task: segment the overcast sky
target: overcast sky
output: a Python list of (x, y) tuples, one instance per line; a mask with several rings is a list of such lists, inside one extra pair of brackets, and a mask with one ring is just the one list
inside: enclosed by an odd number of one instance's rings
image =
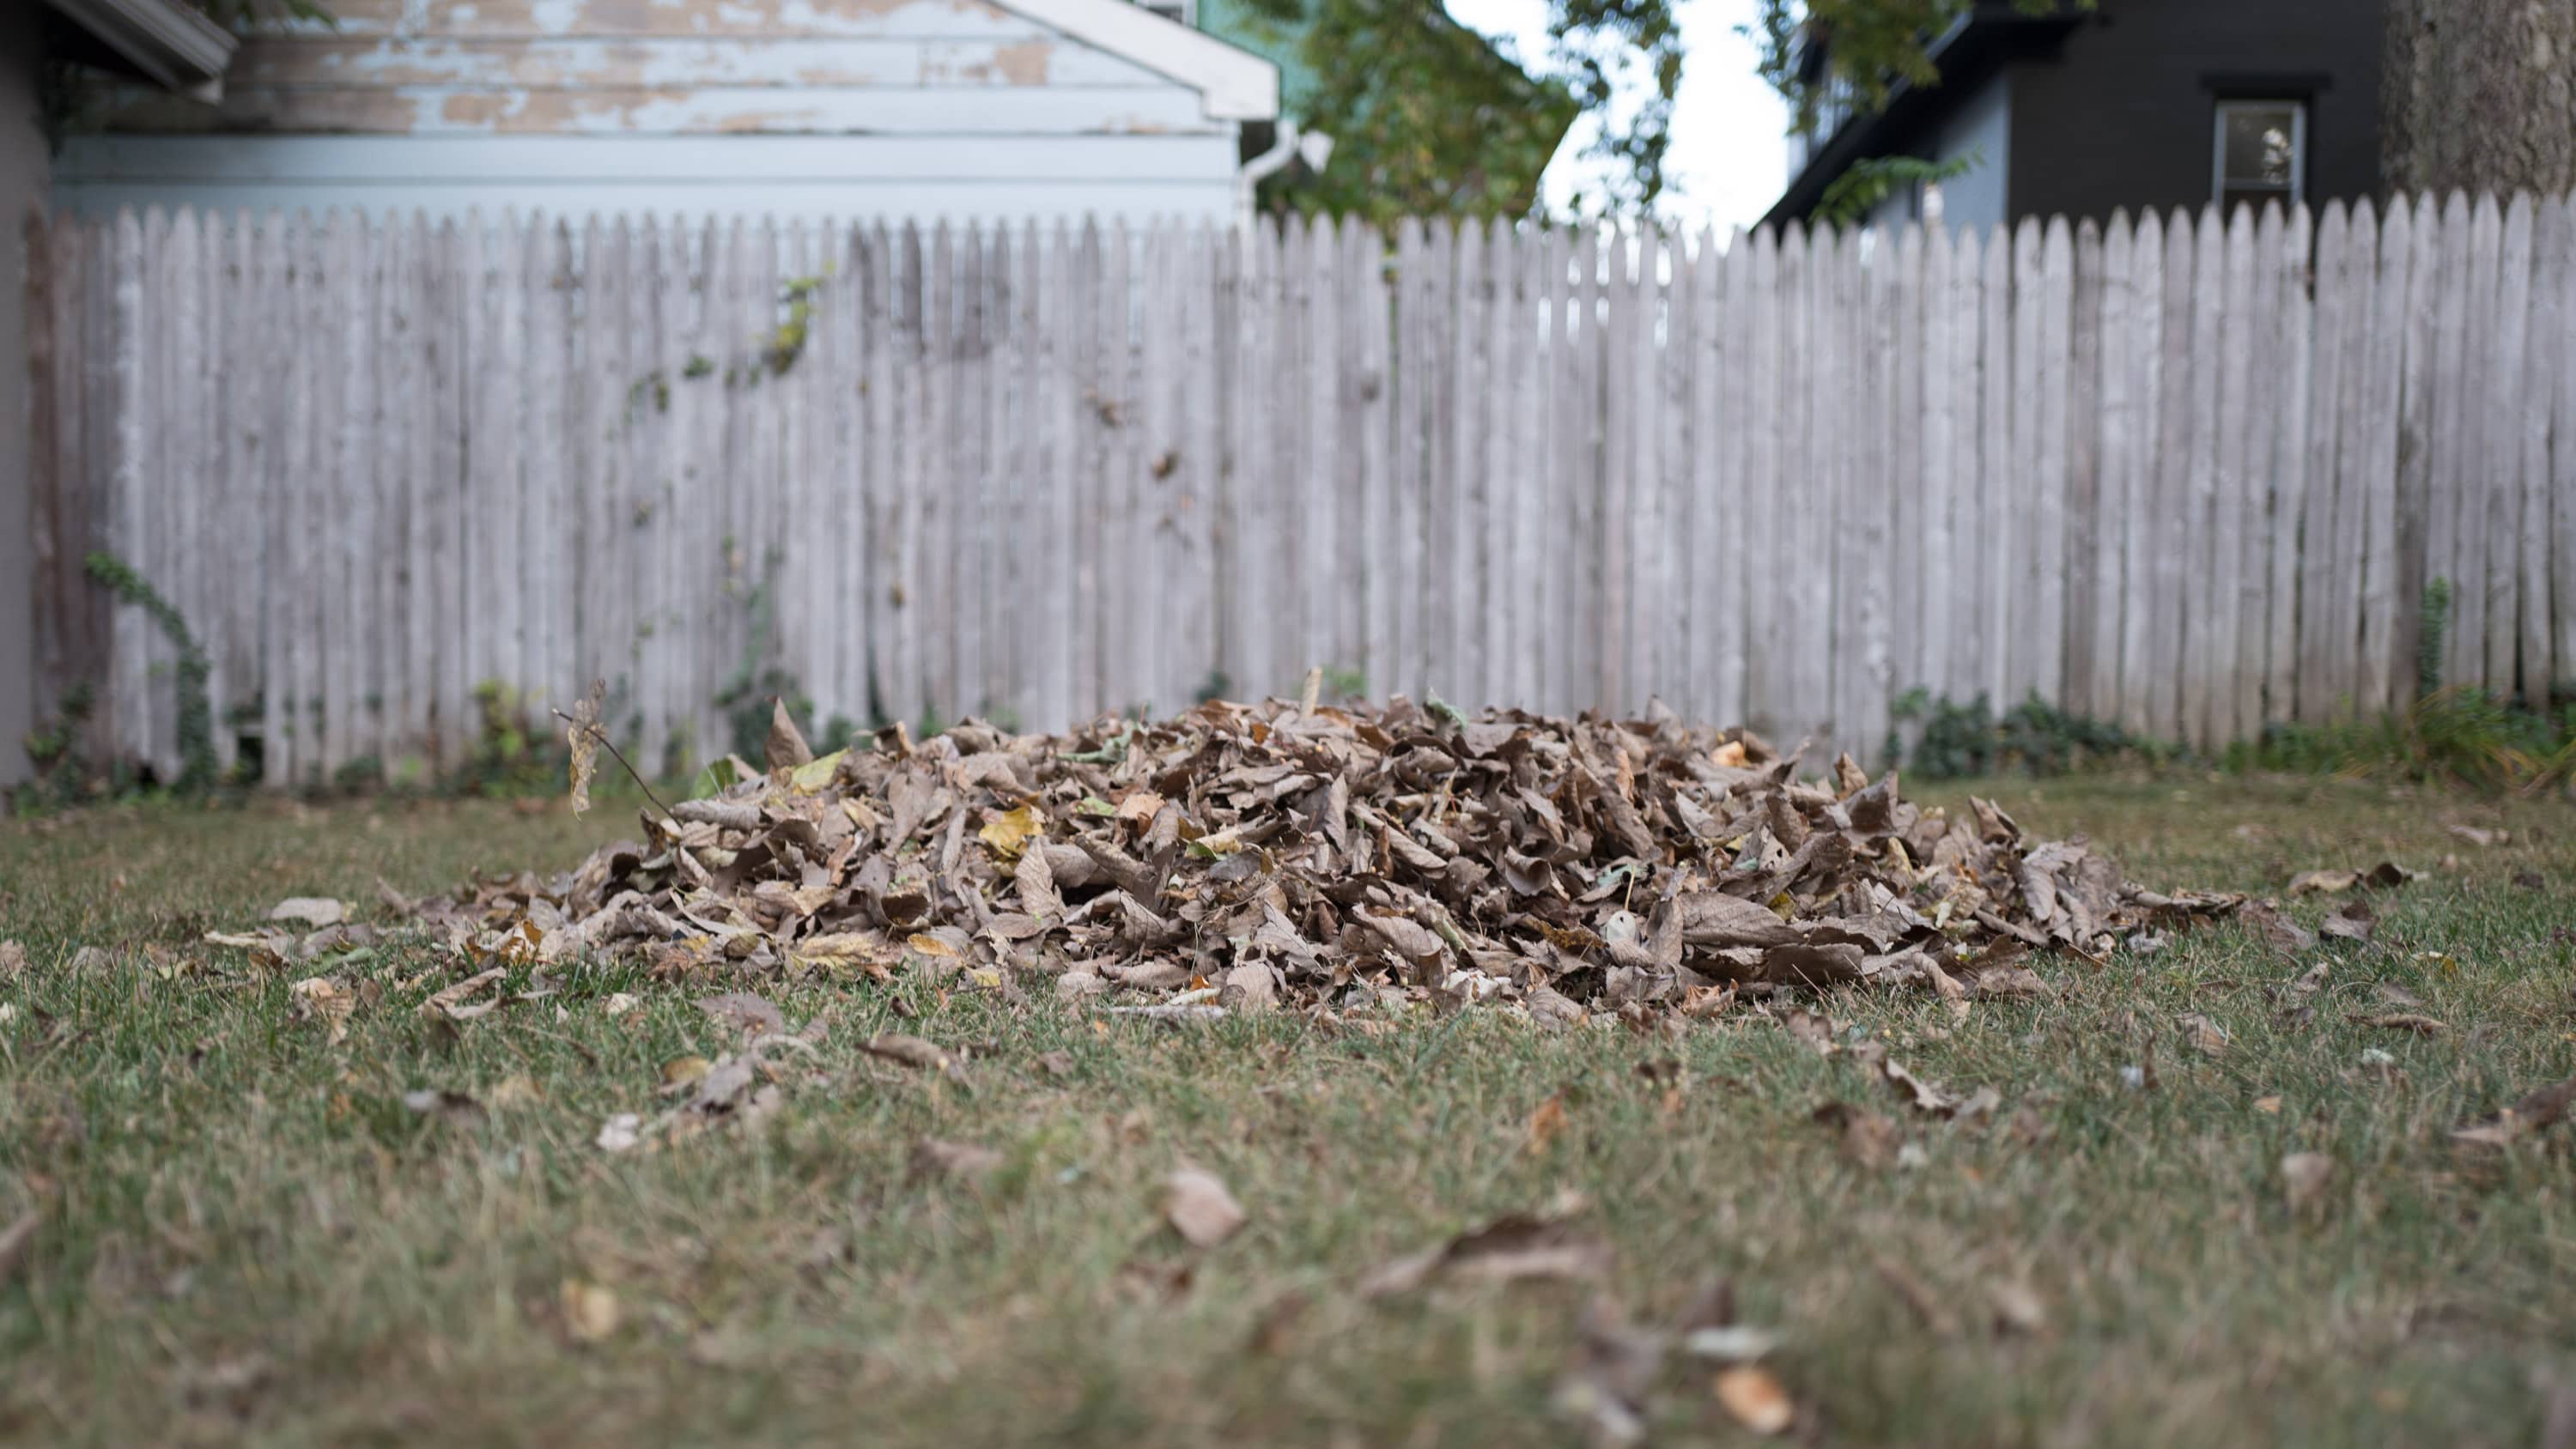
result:
[[(1754, 0), (1675, 0), (1687, 50), (1667, 166), (1671, 180), (1662, 212), (1684, 223), (1751, 224), (1766, 211), (1786, 183), (1785, 111), (1777, 96), (1756, 74), (1758, 51), (1754, 41), (1736, 31), (1753, 18)], [(1535, 61), (1546, 57), (1548, 0), (1446, 0), (1451, 15), (1486, 34), (1513, 37), (1524, 56)], [(1600, 163), (1580, 160), (1590, 127), (1578, 123), (1546, 175), (1549, 200), (1557, 205)]]

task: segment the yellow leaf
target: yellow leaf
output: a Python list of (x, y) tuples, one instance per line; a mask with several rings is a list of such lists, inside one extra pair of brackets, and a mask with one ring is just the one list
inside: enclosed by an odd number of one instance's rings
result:
[(924, 933), (916, 933), (907, 937), (907, 945), (912, 949), (926, 955), (947, 958), (957, 958), (959, 953), (955, 946), (940, 937)]
[(1712, 760), (1717, 765), (1734, 768), (1745, 768), (1747, 764), (1746, 750), (1740, 741), (1727, 741), (1716, 748), (1712, 753)]
[(1023, 853), (1029, 841), (1042, 831), (1045, 819), (1034, 805), (1024, 804), (996, 817), (979, 830), (977, 837), (985, 843), (1003, 860), (1014, 861)]
[(787, 782), (791, 790), (800, 794), (813, 794), (825, 789), (830, 783), (847, 752), (845, 748), (814, 759), (789, 771), (787, 775)]

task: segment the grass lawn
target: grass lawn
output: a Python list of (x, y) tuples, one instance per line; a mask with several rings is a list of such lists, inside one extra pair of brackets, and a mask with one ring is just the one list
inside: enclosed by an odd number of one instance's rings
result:
[[(293, 1012), (288, 980), (200, 939), (294, 895), (437, 890), (475, 869), (565, 868), (632, 817), (470, 803), (108, 810), (0, 827), (0, 937), (24, 944), (25, 969), (0, 981), (0, 1226), (40, 1214), (0, 1273), (0, 1440), (49, 1443), (1098, 1443), (1553, 1444), (1584, 1438), (1556, 1393), (1592, 1321), (1669, 1326), (1713, 1279), (1729, 1283), (1738, 1319), (1779, 1335), (1768, 1366), (1797, 1402), (1793, 1437), (1828, 1443), (2531, 1444), (2576, 1404), (2576, 1122), (2500, 1151), (2457, 1148), (2448, 1131), (2576, 1069), (2576, 809), (2338, 782), (2198, 777), (1993, 786), (2035, 833), (2089, 832), (2146, 883), (2281, 892), (2295, 871), (2396, 861), (2427, 876), (2382, 897), (2376, 939), (2286, 957), (2235, 923), (2176, 940), (2158, 954), (2040, 962), (2053, 996), (1953, 1010), (1930, 995), (1828, 997), (1833, 1056), (1752, 1011), (1650, 1036), (1604, 1019), (1557, 1034), (1477, 1011), (1337, 1033), (1277, 1015), (1184, 1026), (1000, 1004), (930, 983), (658, 982), (627, 966), (573, 968), (553, 993), (450, 1028), (420, 1017), (433, 952), (389, 951), (338, 973), (382, 983), (338, 1043)], [(818, 1030), (765, 1119), (618, 1156), (593, 1144), (611, 1114), (657, 1112), (664, 1064), (732, 1044), (695, 999), (739, 984)], [(1383, 1263), (1510, 1212), (1557, 1212), (1610, 1247), (1599, 1281), (1463, 1282), (1370, 1299), (1359, 1287)], [(1713, 1366), (1674, 1351), (1643, 1399), (1658, 1442), (1746, 1438), (1712, 1391)], [(1165, 1178), (1186, 1160), (1224, 1180), (1249, 1221), (1204, 1250), (1164, 1224)], [(1992, 1114), (1957, 1123), (1913, 1112), (1854, 1056), (1867, 1037), (1924, 1079), (2001, 1094)], [(869, 1056), (860, 1044), (897, 1031), (965, 1055), (954, 1077)], [(981, 1175), (917, 1166), (924, 1137), (995, 1149)], [(2331, 1175), (2294, 1210), (2279, 1164), (2300, 1151), (2331, 1158)], [(426, 1088), (470, 1094), (481, 1110), (419, 1115), (403, 1099)], [(1827, 1103), (1887, 1118), (1894, 1141), (1824, 1119)], [(2439, 1020), (2432, 1035), (2365, 1021), (2397, 1012)], [(2288, 909), (2312, 929), (2336, 902), (2305, 896)], [(2457, 824), (2511, 832), (2489, 848), (2448, 833)]]

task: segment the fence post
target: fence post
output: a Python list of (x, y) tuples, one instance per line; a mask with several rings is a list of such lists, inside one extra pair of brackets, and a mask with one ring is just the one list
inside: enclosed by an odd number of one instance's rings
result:
[(19, 743), (36, 722), (38, 600), (50, 591), (58, 561), (51, 509), (42, 504), (54, 494), (55, 449), (50, 237), (43, 211), (30, 207), (21, 230), (25, 250), (23, 291), (0, 293), (0, 411), (0, 416), (25, 419), (25, 450), (0, 449), (0, 580), (23, 580), (22, 585), (0, 588), (0, 786), (27, 778), (32, 765)]

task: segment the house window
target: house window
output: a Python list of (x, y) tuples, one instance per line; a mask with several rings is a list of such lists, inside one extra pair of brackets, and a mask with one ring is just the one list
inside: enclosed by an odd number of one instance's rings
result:
[(2269, 200), (2292, 206), (2304, 197), (2305, 105), (2302, 101), (2243, 99), (2216, 102), (2214, 132), (2214, 194), (2223, 212), (2232, 212), (2239, 204), (2259, 208)]

